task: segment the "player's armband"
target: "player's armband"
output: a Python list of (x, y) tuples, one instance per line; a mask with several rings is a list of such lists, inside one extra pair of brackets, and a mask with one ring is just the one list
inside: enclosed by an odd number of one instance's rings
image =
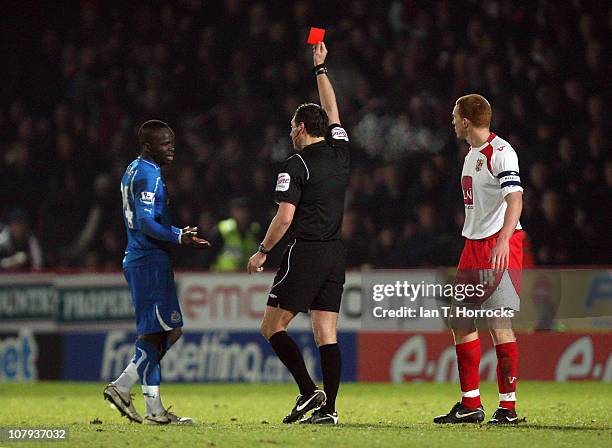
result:
[(498, 174), (497, 176), (500, 182), (500, 186), (504, 193), (504, 195), (517, 191), (523, 191), (520, 176), (518, 171), (511, 171), (504, 171)]

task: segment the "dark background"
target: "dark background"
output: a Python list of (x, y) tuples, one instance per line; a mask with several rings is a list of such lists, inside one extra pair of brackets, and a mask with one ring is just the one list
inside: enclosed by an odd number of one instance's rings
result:
[[(493, 130), (517, 149), (525, 193), (522, 223), (529, 237), (529, 262), (541, 265), (611, 264), (612, 156), (610, 150), (611, 51), (612, 7), (604, 1), (398, 1), (304, 2), (227, 0), (223, 1), (129, 2), (4, 2), (1, 21), (0, 146), (0, 228), (16, 220), (26, 223), (28, 242), (38, 241), (46, 268), (119, 269), (125, 244), (119, 183), (126, 165), (139, 154), (134, 132), (142, 121), (156, 117), (170, 123), (177, 135), (176, 163), (165, 170), (176, 226), (199, 225), (201, 234), (212, 239), (217, 221), (228, 216), (228, 204), (233, 198), (248, 197), (251, 218), (266, 228), (275, 209), (272, 199), (278, 165), (289, 153), (289, 122), (296, 106), (305, 101), (318, 101), (309, 46), (304, 43), (310, 25), (327, 27), (328, 67), (338, 98), (342, 120), (353, 141), (353, 166), (342, 233), (349, 246), (349, 266), (403, 267), (455, 265), (462, 245), (463, 208), (459, 180), (466, 144), (455, 139), (450, 122), (455, 98), (468, 93), (482, 93), (493, 104)], [(216, 254), (177, 251), (175, 267), (208, 269)], [(7, 246), (0, 255), (11, 256)]]

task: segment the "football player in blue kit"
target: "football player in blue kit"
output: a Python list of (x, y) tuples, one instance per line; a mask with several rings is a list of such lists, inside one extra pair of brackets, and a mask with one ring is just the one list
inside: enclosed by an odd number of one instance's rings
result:
[(138, 337), (135, 344), (135, 355), (121, 375), (104, 389), (104, 398), (114, 404), (120, 413), (132, 421), (142, 423), (143, 419), (134, 408), (130, 392), (134, 384), (140, 380), (146, 405), (145, 424), (191, 424), (193, 419), (176, 416), (163, 406), (160, 395), (161, 371), (160, 362), (166, 351), (181, 337), (183, 321), (175, 287), (169, 252), (170, 244), (180, 244), (201, 249), (211, 246), (207, 241), (197, 237), (197, 228), (190, 226), (180, 229), (171, 225), (167, 189), (160, 167), (172, 163), (175, 152), (175, 136), (171, 128), (164, 122), (157, 120), (150, 120), (141, 125), (137, 135), (142, 153), (127, 168), (121, 182), (124, 222), (127, 233), (127, 246), (123, 263), (123, 271), (130, 288), (136, 316)]

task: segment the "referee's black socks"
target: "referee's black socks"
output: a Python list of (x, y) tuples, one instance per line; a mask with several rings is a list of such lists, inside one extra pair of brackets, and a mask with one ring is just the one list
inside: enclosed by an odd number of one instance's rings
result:
[(315, 392), (316, 387), (308, 372), (300, 349), (286, 331), (281, 331), (272, 335), (269, 340), (272, 347), (279, 358), (288, 369), (293, 376), (300, 390), (300, 395), (311, 395)]
[(341, 374), (341, 355), (338, 343), (321, 345), (319, 348), (324, 388), (327, 398), (326, 404), (319, 410), (326, 414), (332, 414), (335, 410), (335, 402), (339, 387)]

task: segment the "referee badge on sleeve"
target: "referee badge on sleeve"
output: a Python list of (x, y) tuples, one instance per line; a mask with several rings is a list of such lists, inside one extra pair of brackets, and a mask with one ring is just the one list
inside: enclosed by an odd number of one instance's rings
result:
[(279, 173), (278, 176), (276, 187), (276, 191), (287, 191), (289, 188), (291, 179), (289, 173)]
[(340, 140), (344, 140), (348, 142), (349, 140), (348, 136), (345, 130), (341, 127), (334, 127), (331, 131), (331, 136), (333, 139)]

